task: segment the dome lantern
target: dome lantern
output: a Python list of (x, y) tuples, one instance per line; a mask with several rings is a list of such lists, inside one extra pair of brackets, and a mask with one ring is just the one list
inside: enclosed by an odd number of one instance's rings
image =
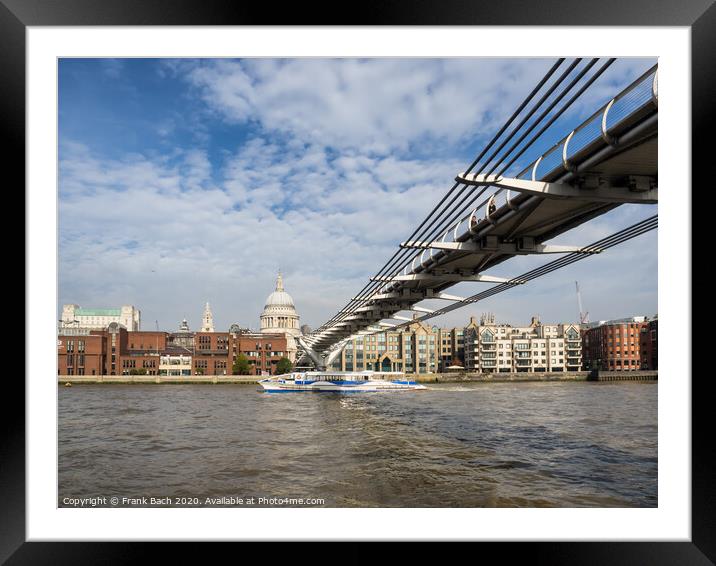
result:
[(275, 333), (277, 332), (295, 334), (296, 335), (300, 333), (299, 324), (299, 317), (295, 309), (293, 299), (289, 293), (285, 291), (282, 274), (279, 272), (276, 280), (275, 289), (267, 298), (264, 309), (260, 317), (260, 324), (261, 332), (266, 333)]

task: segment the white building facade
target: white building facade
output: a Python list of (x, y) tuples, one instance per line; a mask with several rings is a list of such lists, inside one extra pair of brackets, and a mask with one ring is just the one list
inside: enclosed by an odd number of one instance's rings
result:
[(159, 371), (159, 375), (174, 376), (190, 376), (192, 373), (192, 357), (189, 355), (162, 355), (160, 358)]
[(465, 366), (468, 371), (484, 373), (555, 372), (578, 371), (582, 369), (582, 348), (580, 328), (577, 324), (564, 323), (542, 325), (536, 316), (528, 327), (514, 327), (508, 324), (495, 324), (493, 315), (484, 315), (478, 323), (473, 317), (464, 332)]
[(78, 305), (74, 304), (67, 305), (63, 305), (62, 316), (60, 323), (61, 328), (106, 329), (109, 324), (113, 323), (117, 323), (123, 326), (129, 331), (141, 331), (141, 311), (132, 305), (124, 305), (119, 308), (102, 308), (92, 309), (82, 308)]

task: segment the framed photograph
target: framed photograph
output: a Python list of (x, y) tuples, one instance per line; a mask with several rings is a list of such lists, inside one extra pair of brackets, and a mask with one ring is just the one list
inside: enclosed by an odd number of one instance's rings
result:
[(0, 1), (3, 130), (11, 141), (7, 162), (26, 194), (26, 383), (8, 380), (8, 398), (25, 400), (3, 440), (1, 558), (9, 563), (124, 562), (142, 554), (142, 541), (430, 541), (529, 542), (530, 558), (553, 563), (714, 563), (714, 496), (704, 383), (691, 377), (691, 185), (705, 179), (703, 161), (691, 157), (692, 148), (704, 147), (713, 104), (716, 10), (710, 2), (606, 4), (466, 6), (453, 2), (436, 7), (392, 3), (363, 12), (355, 22), (312, 20), (310, 13), (244, 14), (210, 3), (104, 3)]

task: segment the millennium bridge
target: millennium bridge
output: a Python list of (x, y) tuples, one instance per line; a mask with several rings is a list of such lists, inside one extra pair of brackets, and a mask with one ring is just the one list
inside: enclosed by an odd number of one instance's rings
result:
[[(619, 93), (527, 166), (519, 170), (520, 158), (545, 139), (545, 134), (613, 63), (616, 59), (558, 59), (465, 171), (456, 172), (453, 186), (406, 240), (399, 243), (397, 251), (346, 306), (313, 332), (298, 339), (301, 349), (299, 365), (310, 361), (320, 369), (330, 364), (353, 337), (399, 328), (474, 303), (606, 250), (658, 227), (656, 214), (598, 241), (579, 246), (565, 245), (552, 241), (568, 231), (623, 204), (658, 204), (658, 66), (654, 66)], [(510, 277), (491, 276), (490, 270), (518, 255), (557, 255), (553, 260), (527, 272)], [(464, 298), (447, 292), (460, 281), (488, 284), (482, 291)], [(433, 310), (419, 305), (423, 300), (442, 300), (446, 306)]]

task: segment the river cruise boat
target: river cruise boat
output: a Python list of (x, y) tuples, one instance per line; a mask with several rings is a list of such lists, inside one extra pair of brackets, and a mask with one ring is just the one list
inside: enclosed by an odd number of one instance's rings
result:
[(408, 379), (402, 372), (375, 372), (371, 371), (353, 372), (327, 371), (308, 371), (304, 372), (295, 372), (271, 377), (258, 381), (265, 392), (275, 393), (286, 392), (332, 392), (349, 393), (372, 392), (425, 390), (426, 387)]

